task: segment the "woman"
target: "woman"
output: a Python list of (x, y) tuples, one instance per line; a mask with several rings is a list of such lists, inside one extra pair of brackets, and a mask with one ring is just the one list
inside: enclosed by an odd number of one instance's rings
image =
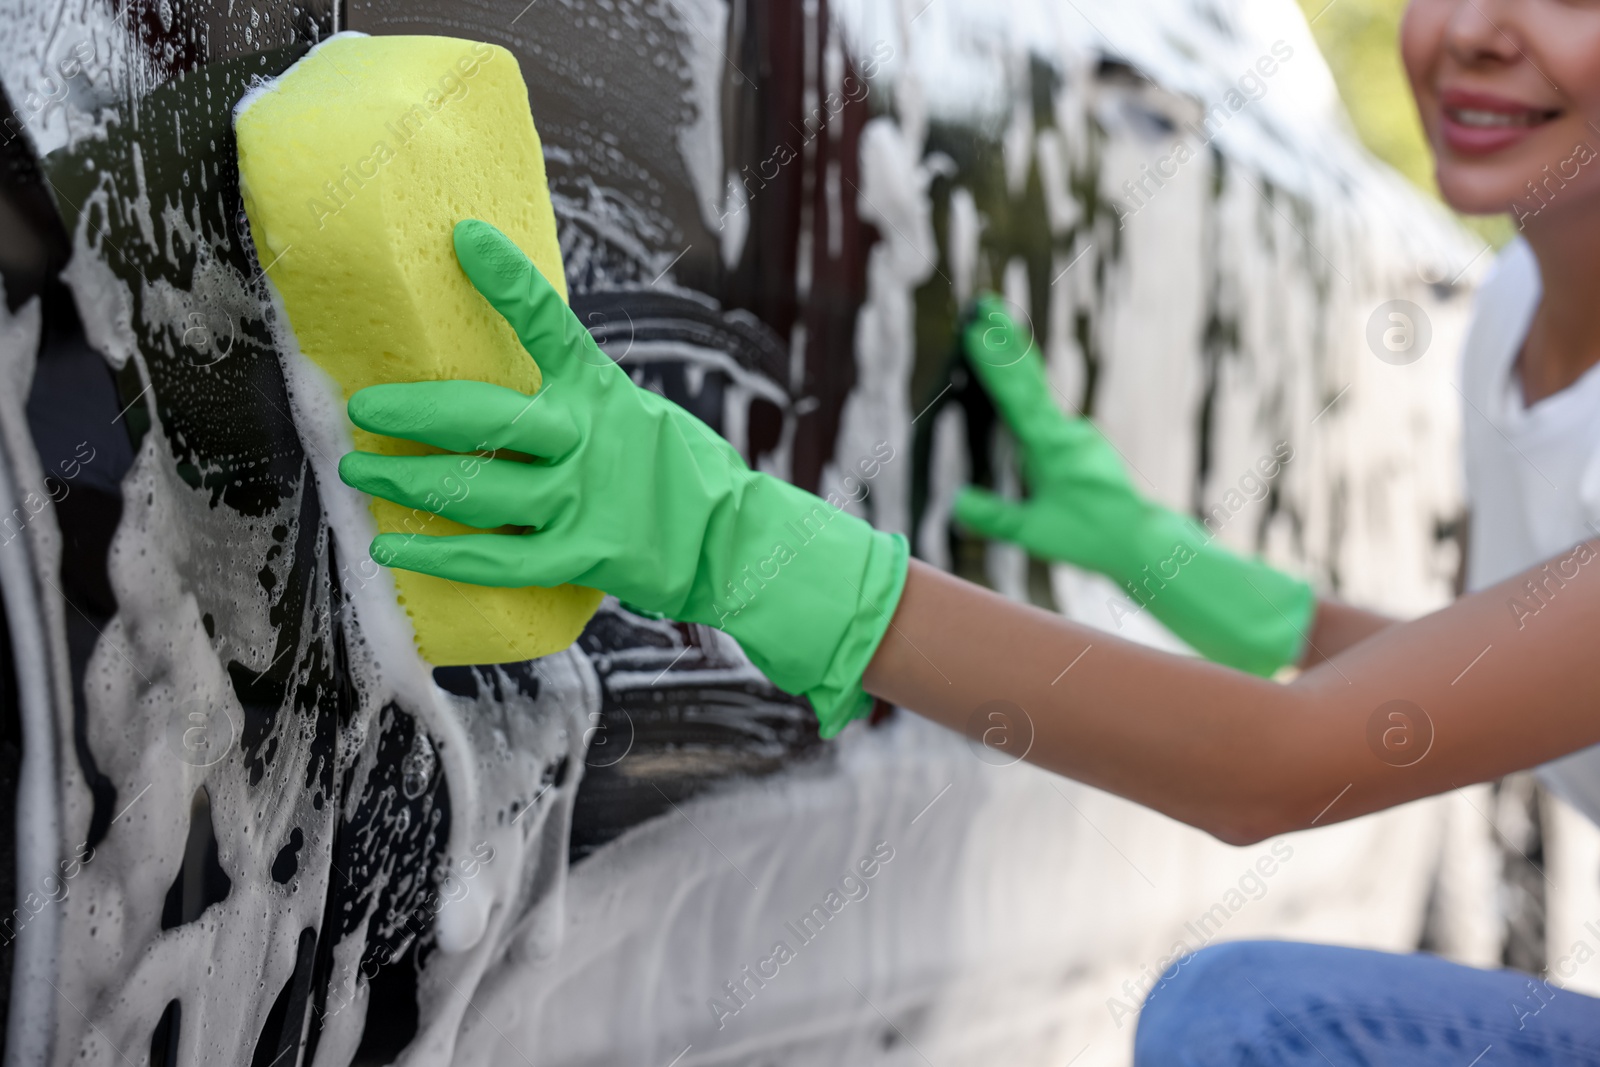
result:
[[(373, 386), (350, 398), (349, 417), (362, 428), (461, 452), (504, 447), (536, 458), (483, 464), (466, 495), (438, 493), (456, 458), (347, 455), (340, 473), (355, 488), (483, 528), (517, 525), (531, 532), (438, 538), (383, 534), (371, 547), (376, 561), (480, 585), (592, 585), (651, 612), (726, 628), (778, 686), (810, 697), (827, 737), (865, 710), (870, 692), (957, 730), (980, 734), (995, 703), (1025, 710), (1036, 729), (1030, 761), (1150, 806), (1236, 845), (1342, 820), (1547, 762), (1599, 743), (1600, 550), (1581, 505), (1600, 431), (1600, 167), (1590, 167), (1600, 119), (1600, 4), (1590, 0), (1413, 0), (1404, 24), (1403, 51), (1446, 199), (1461, 212), (1516, 212), (1527, 236), (1504, 257), (1482, 299), (1467, 359), (1468, 464), (1475, 518), (1470, 566), (1477, 592), (1428, 617), (1404, 624), (1314, 596), (1306, 584), (1213, 546), (1199, 525), (1138, 498), (1104, 439), (1055, 407), (1030, 338), (988, 306), (967, 330), (968, 355), (1020, 443), (1032, 496), (1019, 505), (969, 490), (956, 515), (974, 530), (1109, 574), (1212, 662), (1155, 652), (1001, 597), (907, 558), (906, 544), (789, 485), (748, 470), (734, 451), (685, 411), (637, 387), (607, 359), (519, 250), (485, 222), (463, 221), (454, 238), (465, 275), (514, 328), (545, 374), (538, 400), (475, 381)], [(1507, 973), (1480, 972), (1432, 958), (1260, 942), (1206, 948), (1157, 991), (1141, 1018), (1137, 1057), (1152, 1064), (1600, 1062), (1600, 1002)], [(1287, 685), (1263, 677), (1295, 661), (1304, 669)]]

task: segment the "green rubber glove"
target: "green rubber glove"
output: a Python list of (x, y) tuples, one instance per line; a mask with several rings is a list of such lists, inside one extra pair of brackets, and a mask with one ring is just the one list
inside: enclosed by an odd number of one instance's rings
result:
[(377, 562), (471, 584), (514, 587), (571, 583), (600, 589), (652, 613), (725, 629), (779, 688), (809, 697), (826, 738), (871, 708), (860, 681), (899, 601), (909, 560), (904, 537), (885, 534), (807, 492), (747, 468), (736, 450), (683, 408), (636, 385), (599, 347), (534, 266), (510, 240), (489, 224), (467, 219), (454, 228), (455, 251), (467, 278), (511, 326), (543, 372), (543, 385), (534, 397), (483, 382), (455, 381), (377, 385), (356, 392), (347, 406), (353, 423), (371, 432), (417, 441), (456, 453), (508, 450), (533, 457), (531, 463), (503, 456), (487, 458), (469, 479), (462, 479), (459, 455), (391, 456), (352, 452), (340, 462), (341, 478), (356, 489), (482, 529), (523, 526), (527, 531), (438, 537), (386, 533), (375, 538), (370, 554)]
[(1018, 543), (1038, 558), (1069, 563), (1111, 578), (1166, 626), (1208, 659), (1262, 676), (1299, 660), (1316, 603), (1312, 589), (1304, 582), (1215, 545), (1200, 523), (1144, 499), (1134, 488), (1117, 453), (1087, 418), (1065, 416), (1055, 403), (1042, 360), (1029, 334), (1008, 315), (998, 298), (985, 297), (964, 330), (963, 343), (968, 361), (1018, 442), (1030, 498), (1019, 503), (971, 486), (964, 489), (954, 505), (956, 521), (983, 537)]

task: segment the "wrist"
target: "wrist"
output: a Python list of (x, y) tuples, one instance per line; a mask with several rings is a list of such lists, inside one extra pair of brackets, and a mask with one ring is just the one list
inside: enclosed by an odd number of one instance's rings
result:
[(903, 536), (875, 531), (868, 523), (800, 489), (764, 474), (753, 474), (740, 489), (726, 530), (708, 534), (707, 595), (695, 598), (703, 606), (696, 619), (725, 630), (739, 642), (754, 663), (782, 690), (808, 696), (817, 712), (823, 735), (830, 738), (869, 706), (860, 681), (887, 628), (903, 589), (910, 551)]

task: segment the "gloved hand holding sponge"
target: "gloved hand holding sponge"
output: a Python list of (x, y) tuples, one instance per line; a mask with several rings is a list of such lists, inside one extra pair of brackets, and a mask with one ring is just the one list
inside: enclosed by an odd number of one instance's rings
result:
[[(460, 456), (351, 453), (340, 462), (340, 476), (356, 489), (477, 528), (526, 527), (528, 532), (431, 536), (385, 533), (373, 542), (371, 557), (380, 563), (465, 583), (509, 587), (570, 583), (597, 588), (650, 612), (725, 629), (779, 688), (809, 697), (827, 738), (871, 707), (860, 683), (898, 604), (909, 561), (905, 538), (881, 532), (803, 490), (748, 468), (734, 449), (690, 413), (636, 384), (604, 354), (543, 276), (511, 240), (487, 223), (468, 219), (453, 232), (457, 260), (474, 286), (507, 321), (544, 376), (535, 396), (483, 382), (449, 381), (376, 385), (359, 391), (349, 401), (349, 416), (362, 430), (487, 457), (463, 490), (444, 500), (434, 487), (459, 467)], [(1017, 438), (1033, 497), (1012, 503), (971, 488), (958, 501), (957, 519), (983, 535), (1017, 541), (1042, 558), (1071, 561), (1127, 584), (1179, 547), (1193, 557), (1148, 606), (1155, 615), (1206, 656), (1264, 674), (1295, 660), (1314, 602), (1308, 586), (1211, 545), (1199, 525), (1138, 497), (1115, 454), (1090, 424), (1056, 409), (1032, 339), (993, 304), (984, 304), (965, 334), (969, 358)]]
[(465, 583), (509, 587), (573, 584), (598, 588), (644, 610), (725, 629), (778, 687), (810, 698), (826, 738), (871, 708), (860, 682), (898, 603), (907, 570), (908, 544), (779, 479), (749, 470), (735, 449), (688, 411), (637, 385), (602, 351), (546, 279), (511, 240), (487, 223), (468, 219), (453, 231), (457, 260), (474, 286), (507, 321), (543, 373), (542, 386), (534, 396), (472, 380), (368, 386), (350, 396), (349, 417), (361, 429), (461, 453), (509, 450), (533, 459), (489, 458), (450, 500), (435, 490), (461, 463), (459, 455), (393, 456), (356, 452), (342, 458), (339, 475), (358, 490), (486, 530), (505, 525), (531, 528), (524, 534), (487, 533), (437, 537), (391, 533), (376, 537), (370, 555), (379, 563)]

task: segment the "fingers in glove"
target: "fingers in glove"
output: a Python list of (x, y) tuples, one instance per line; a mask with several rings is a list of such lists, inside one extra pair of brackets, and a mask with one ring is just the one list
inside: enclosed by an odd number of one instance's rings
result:
[(953, 507), (953, 516), (960, 525), (983, 537), (993, 540), (1016, 541), (1022, 533), (1026, 512), (1024, 504), (1003, 498), (986, 490), (969, 486), (959, 492)]
[(455, 455), (389, 456), (353, 451), (340, 459), (340, 478), (355, 489), (407, 507), (429, 511), (465, 525), (486, 529), (509, 525), (545, 528), (574, 502), (563, 473), (544, 466), (518, 462), (514, 460)]
[(588, 333), (567, 308), (559, 293), (512, 240), (489, 223), (469, 218), (458, 223), (452, 235), (459, 264), (473, 285), (512, 326), (523, 346), (545, 374), (558, 377), (576, 366), (613, 367), (611, 361), (599, 350)]
[(352, 396), (347, 409), (352, 422), (368, 432), (416, 441), (455, 452), (482, 452), (505, 448), (556, 461), (570, 454), (580, 442), (580, 432), (569, 408), (562, 401), (559, 384), (548, 382), (534, 397), (496, 385), (472, 380), (381, 384), (360, 390)]
[(369, 552), (373, 560), (383, 566), (414, 571), (465, 584), (512, 588), (535, 586), (553, 587), (570, 581), (574, 575), (558, 573), (559, 561), (544, 560), (530, 540), (542, 536), (537, 534), (472, 534), (439, 537), (404, 534), (380, 534), (371, 544)]
[(1015, 321), (1001, 298), (991, 295), (980, 298), (963, 333), (963, 345), (969, 364), (1006, 422), (1021, 441), (1026, 444), (1066, 418), (1057, 404), (1037, 347), (1027, 329)]

